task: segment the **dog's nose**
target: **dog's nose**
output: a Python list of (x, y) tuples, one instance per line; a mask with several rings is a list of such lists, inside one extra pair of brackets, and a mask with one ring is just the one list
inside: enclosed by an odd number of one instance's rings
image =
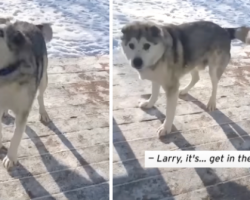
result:
[(143, 62), (141, 58), (135, 58), (133, 61), (133, 65), (136, 69), (140, 69), (142, 66)]

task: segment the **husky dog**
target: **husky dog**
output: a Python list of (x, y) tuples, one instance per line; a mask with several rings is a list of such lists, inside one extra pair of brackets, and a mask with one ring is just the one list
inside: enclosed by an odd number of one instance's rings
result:
[[(13, 23), (7, 22), (0, 25), (0, 117), (1, 119), (5, 111), (9, 109), (12, 110), (16, 117), (14, 134), (11, 140), (10, 146), (7, 154), (3, 161), (4, 167), (8, 169), (17, 163), (17, 154), (20, 143), (26, 124), (28, 116), (37, 93), (39, 90), (38, 98), (40, 118), (43, 123), (48, 123), (50, 119), (45, 109), (44, 102), (44, 93), (47, 86), (47, 68), (48, 62), (46, 44), (48, 42), (52, 39), (52, 30), (49, 24), (42, 24), (36, 25), (26, 22), (17, 21)], [(2, 145), (2, 135), (1, 131), (2, 127), (0, 122), (0, 149)]]
[[(123, 51), (133, 68), (137, 70), (140, 79), (146, 79), (152, 81), (152, 93), (150, 98), (140, 104), (140, 108), (150, 108), (154, 106), (158, 98), (160, 87), (161, 85), (166, 93), (167, 103), (166, 118), (158, 130), (158, 135), (163, 136), (171, 131), (177, 105), (178, 95), (182, 95), (187, 94), (190, 89), (199, 81), (199, 71), (208, 66), (212, 85), (212, 93), (207, 105), (209, 111), (215, 110), (216, 106), (216, 95), (218, 82), (230, 60), (230, 50), (231, 40), (238, 39), (246, 43), (250, 42), (249, 28), (245, 27), (233, 28), (224, 28), (212, 22), (206, 21), (196, 21), (198, 22), (186, 23), (177, 26), (172, 24), (166, 25), (160, 25), (150, 22), (133, 22), (123, 27), (121, 41)], [(179, 91), (179, 81), (181, 77), (187, 73), (191, 74), (192, 78), (189, 84), (183, 89)]]

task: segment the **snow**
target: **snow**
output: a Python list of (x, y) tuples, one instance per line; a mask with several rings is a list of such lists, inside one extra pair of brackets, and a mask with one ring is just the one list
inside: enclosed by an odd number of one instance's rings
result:
[[(159, 23), (170, 23), (179, 24), (184, 22), (188, 22), (200, 20), (207, 20), (215, 22), (222, 26), (227, 27), (235, 27), (239, 26), (246, 25), (250, 26), (250, 1), (248, 0), (202, 0), (155, 0), (157, 1), (149, 0), (131, 0), (127, 1), (121, 0), (114, 0), (113, 9), (114, 26), (113, 31), (113, 44), (114, 52), (117, 53), (120, 51), (119, 43), (120, 31), (122, 26), (131, 21), (136, 20), (146, 20), (153, 21)], [(232, 44), (232, 55), (239, 52), (244, 46), (241, 42), (235, 40)]]
[(105, 0), (7, 0), (0, 0), (0, 12), (2, 16), (12, 16), (17, 19), (35, 23), (44, 22), (48, 22), (52, 23), (53, 33), (53, 39), (48, 45), (48, 49), (49, 57), (75, 57), (84, 56), (105, 55), (109, 54), (109, 1)]

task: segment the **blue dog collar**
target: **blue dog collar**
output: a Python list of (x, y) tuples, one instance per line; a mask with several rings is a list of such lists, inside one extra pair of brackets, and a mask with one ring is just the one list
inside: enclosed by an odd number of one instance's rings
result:
[(5, 76), (10, 74), (16, 70), (20, 65), (21, 61), (18, 61), (14, 63), (7, 66), (7, 67), (0, 69), (0, 76)]

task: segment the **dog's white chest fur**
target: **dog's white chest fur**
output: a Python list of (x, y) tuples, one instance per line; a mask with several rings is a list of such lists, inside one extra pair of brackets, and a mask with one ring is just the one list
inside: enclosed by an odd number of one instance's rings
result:
[(156, 82), (162, 85), (165, 84), (167, 79), (168, 79), (167, 74), (168, 76), (167, 69), (167, 68), (161, 65), (159, 65), (156, 67), (157, 68), (153, 70), (149, 68), (144, 70), (140, 72), (137, 73), (139, 73), (139, 77), (141, 80), (145, 80), (144, 79)]
[(21, 104), (23, 108), (29, 105), (30, 100), (26, 99), (31, 95), (29, 95), (27, 87), (23, 87), (21, 86), (17, 83), (14, 83), (12, 84), (0, 87), (0, 107), (4, 109), (10, 109), (14, 111), (17, 111)]

